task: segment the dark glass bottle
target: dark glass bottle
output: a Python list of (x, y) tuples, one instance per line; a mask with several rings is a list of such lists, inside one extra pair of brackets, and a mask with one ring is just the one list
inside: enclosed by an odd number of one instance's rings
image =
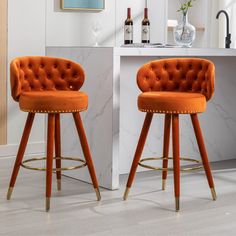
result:
[(131, 17), (131, 8), (127, 8), (127, 19), (125, 20), (124, 27), (124, 44), (132, 44), (133, 42), (133, 21)]
[(150, 22), (148, 18), (148, 8), (145, 8), (144, 11), (144, 18), (142, 22), (142, 31), (141, 29), (142, 33), (141, 31), (142, 36), (141, 34), (142, 43), (150, 43)]

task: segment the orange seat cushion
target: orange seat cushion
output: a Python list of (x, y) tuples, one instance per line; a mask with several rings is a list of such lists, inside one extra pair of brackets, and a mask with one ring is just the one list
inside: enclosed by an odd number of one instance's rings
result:
[(176, 92), (145, 92), (141, 94), (140, 94), (138, 98), (138, 106), (139, 110), (144, 112), (159, 113), (182, 114), (192, 114), (204, 112), (206, 109), (206, 98), (203, 94), (199, 93)]
[(88, 98), (87, 94), (83, 92), (73, 91), (33, 91), (29, 92), (23, 92), (20, 97), (19, 99), (19, 103), (20, 109), (26, 112), (37, 113), (66, 113), (79, 112), (87, 109), (88, 105)]

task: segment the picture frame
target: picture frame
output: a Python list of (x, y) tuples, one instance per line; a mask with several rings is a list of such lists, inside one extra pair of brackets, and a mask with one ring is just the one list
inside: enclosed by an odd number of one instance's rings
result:
[(61, 0), (61, 9), (64, 10), (81, 11), (101, 11), (105, 9), (105, 0)]

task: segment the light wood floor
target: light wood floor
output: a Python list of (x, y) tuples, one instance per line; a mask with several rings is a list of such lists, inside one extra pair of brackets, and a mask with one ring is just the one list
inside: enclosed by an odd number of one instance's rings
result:
[(127, 176), (121, 176), (122, 187), (117, 191), (110, 191), (101, 189), (102, 198), (102, 202), (97, 202), (91, 185), (72, 179), (64, 177), (62, 184), (62, 191), (58, 193), (54, 182), (50, 213), (44, 212), (44, 186), (45, 180), (43, 172), (33, 172), (22, 168), (11, 201), (5, 200), (6, 192), (12, 166), (9, 164), (4, 164), (4, 160), (1, 160), (0, 171), (0, 235), (45, 235), (94, 235), (98, 236), (129, 235), (141, 236), (156, 235), (193, 236), (205, 235), (209, 236), (226, 235), (236, 235), (236, 161), (230, 161), (222, 163), (213, 164), (213, 173), (215, 181), (218, 198), (217, 202), (212, 201), (209, 189), (203, 172), (199, 172), (190, 174), (183, 174), (181, 180), (181, 212), (177, 214), (174, 210), (173, 185), (172, 176), (170, 174), (166, 191), (161, 191), (161, 180), (160, 175), (153, 172), (139, 174), (131, 191), (130, 196), (127, 202), (122, 201), (124, 186)]

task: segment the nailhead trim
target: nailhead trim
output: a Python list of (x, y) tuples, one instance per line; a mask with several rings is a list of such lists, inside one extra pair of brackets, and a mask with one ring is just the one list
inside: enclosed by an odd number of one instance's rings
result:
[(142, 109), (138, 109), (142, 112), (153, 113), (157, 113), (172, 114), (189, 114), (202, 113), (202, 111), (168, 111), (154, 110)]
[(83, 109), (67, 110), (53, 110), (49, 111), (45, 110), (33, 110), (21, 109), (22, 111), (30, 113), (72, 113), (81, 112), (87, 110), (87, 107)]

